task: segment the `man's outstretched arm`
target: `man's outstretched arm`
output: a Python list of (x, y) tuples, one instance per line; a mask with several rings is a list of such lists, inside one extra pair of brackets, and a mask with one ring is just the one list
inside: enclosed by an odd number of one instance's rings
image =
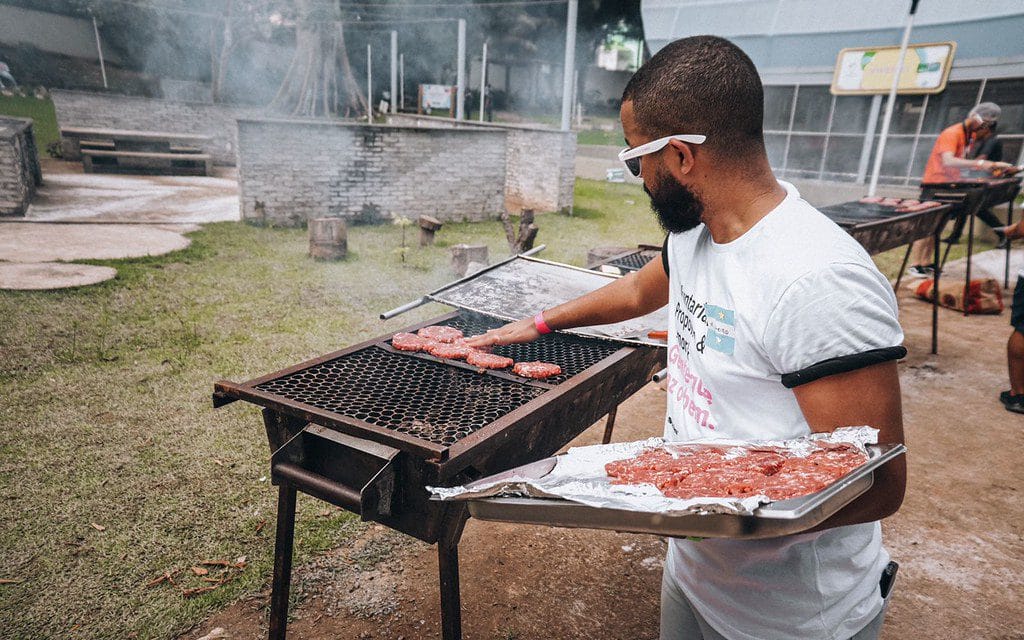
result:
[[(543, 310), (546, 324), (553, 330), (614, 323), (647, 314), (667, 304), (669, 298), (668, 277), (660, 260), (652, 260), (641, 269), (622, 277), (595, 291), (547, 310)], [(476, 348), (494, 345), (519, 343), (533, 341), (540, 336), (532, 315), (520, 320), (467, 339), (467, 344)], [(529, 311), (536, 313), (542, 311), (538, 309)]]

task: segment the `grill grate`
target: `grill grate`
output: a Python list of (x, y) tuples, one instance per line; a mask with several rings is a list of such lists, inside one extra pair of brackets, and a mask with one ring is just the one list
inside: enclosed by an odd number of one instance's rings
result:
[(651, 250), (641, 250), (617, 258), (607, 263), (609, 265), (618, 267), (621, 269), (632, 271), (639, 270), (653, 259), (658, 256), (659, 252)]
[[(534, 342), (523, 344), (497, 346), (493, 348), (493, 353), (511, 358), (517, 362), (541, 361), (559, 365), (562, 369), (562, 374), (541, 380), (541, 382), (552, 385), (560, 384), (621, 349), (621, 345), (612, 342), (585, 338), (564, 334), (553, 333), (542, 337)], [(442, 323), (460, 329), (467, 336), (477, 335), (504, 325), (504, 321), (488, 316), (462, 311), (460, 315)]]
[(491, 376), (484, 376), (472, 371), (390, 352), (378, 347), (369, 347), (258, 385), (258, 389), (325, 410), (358, 419), (377, 426), (394, 430), (444, 446), (450, 445), (541, 395), (546, 390)]

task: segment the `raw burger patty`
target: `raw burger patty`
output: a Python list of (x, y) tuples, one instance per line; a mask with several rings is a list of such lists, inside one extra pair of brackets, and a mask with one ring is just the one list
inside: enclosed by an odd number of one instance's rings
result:
[(429, 326), (419, 329), (417, 333), (419, 337), (444, 343), (452, 343), (463, 337), (463, 332), (457, 328), (446, 326)]
[(416, 352), (423, 351), (430, 341), (411, 333), (400, 332), (393, 335), (391, 341), (394, 348), (398, 350)]
[(451, 343), (445, 343), (437, 342), (430, 345), (424, 350), (435, 357), (447, 359), (465, 359), (476, 350), (461, 342)]
[(494, 354), (479, 352), (475, 351), (467, 356), (466, 360), (468, 364), (482, 368), (493, 369), (502, 369), (513, 365), (513, 359)]
[(525, 377), (537, 379), (541, 379), (559, 375), (562, 373), (560, 366), (552, 363), (539, 362), (522, 362), (516, 363), (513, 367), (513, 373)]

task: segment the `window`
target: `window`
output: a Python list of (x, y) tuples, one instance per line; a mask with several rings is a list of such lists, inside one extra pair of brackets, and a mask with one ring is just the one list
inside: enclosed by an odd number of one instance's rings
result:
[(765, 134), (765, 142), (769, 164), (774, 168), (780, 169), (783, 165), (786, 140), (786, 135), (774, 134)]
[(857, 174), (863, 145), (863, 136), (845, 136), (841, 137), (831, 137), (828, 142), (826, 159), (824, 171), (828, 174), (848, 174), (845, 179), (849, 179)]
[[(890, 123), (889, 135), (898, 134), (905, 134), (914, 135), (917, 130), (918, 122), (924, 109), (925, 96), (914, 95), (910, 96), (898, 96), (895, 105)], [(876, 131), (881, 131), (885, 112), (885, 101), (880, 110)]]
[(1002, 112), (998, 129), (1000, 134), (1019, 134), (1024, 133), (1024, 79), (1015, 79), (1011, 80), (997, 80), (987, 81), (982, 100), (994, 102), (1001, 107)]
[(836, 96), (836, 100), (832, 126), (832, 133), (856, 133), (861, 134), (865, 132), (868, 119), (870, 114), (871, 96)]
[(923, 134), (937, 134), (949, 126), (966, 118), (967, 114), (976, 103), (980, 86), (980, 81), (949, 83), (944, 92), (931, 96), (922, 130)]
[(790, 142), (789, 152), (786, 164), (787, 171), (811, 172), (816, 177), (818, 173), (822, 156), (825, 146), (825, 135), (792, 135)]
[(801, 86), (798, 91), (793, 124), (793, 131), (805, 131), (822, 132), (826, 131), (832, 99), (828, 86)]
[(794, 90), (793, 86), (764, 86), (764, 130), (769, 131), (784, 131), (788, 130)]

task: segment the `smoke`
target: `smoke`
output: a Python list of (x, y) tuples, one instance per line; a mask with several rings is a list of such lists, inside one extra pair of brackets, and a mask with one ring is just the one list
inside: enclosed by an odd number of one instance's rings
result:
[[(375, 102), (390, 90), (390, 31), (398, 31), (399, 50), (404, 60), (405, 109), (415, 110), (418, 84), (456, 84), (457, 19), (467, 22), (466, 85), (478, 90), (481, 47), (488, 42), (489, 77), (496, 108), (557, 114), (561, 100), (566, 4), (491, 7), (469, 4), (456, 7), (438, 0), (392, 0), (351, 5), (344, 0), (313, 0), (317, 19), (342, 19), (349, 61), (362, 93), (366, 92), (367, 44), (370, 48)], [(127, 64), (157, 78), (169, 78), (217, 85), (220, 78), (218, 99), (227, 103), (268, 104), (273, 98), (289, 68), (296, 45), (297, 3), (283, 0), (187, 0), (173, 5), (67, 0), (94, 5), (104, 36), (122, 55)], [(606, 25), (591, 26), (581, 17), (577, 40), (577, 68), (582, 71), (593, 62), (595, 45), (602, 40)], [(476, 108), (470, 95), (466, 109)]]

